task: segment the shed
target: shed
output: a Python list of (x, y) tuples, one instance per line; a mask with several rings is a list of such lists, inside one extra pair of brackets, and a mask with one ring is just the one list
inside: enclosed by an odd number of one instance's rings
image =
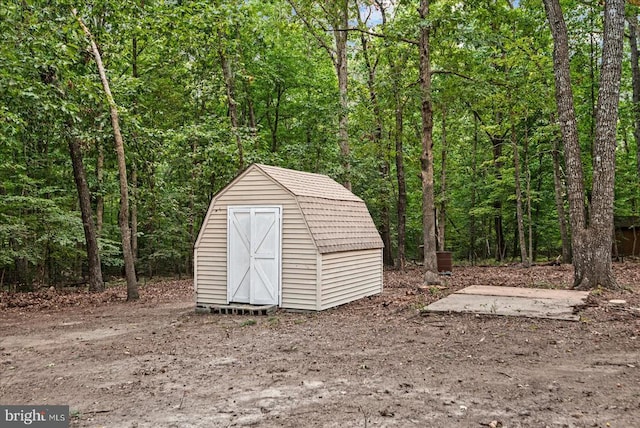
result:
[(275, 305), (287, 309), (320, 311), (364, 297), (381, 293), (383, 286), (382, 241), (363, 200), (327, 176), (253, 163), (213, 197), (197, 239), (194, 252), (194, 283), (197, 307), (205, 309), (233, 303), (256, 305)]

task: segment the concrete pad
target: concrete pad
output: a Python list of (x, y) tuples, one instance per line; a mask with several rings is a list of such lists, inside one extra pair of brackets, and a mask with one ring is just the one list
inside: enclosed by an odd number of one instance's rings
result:
[(471, 286), (450, 295), (425, 307), (424, 310), (432, 312), (454, 312), (512, 316), (520, 316), (575, 321), (579, 320), (575, 307), (584, 303), (589, 292), (566, 290), (531, 289), (512, 287)]
[(458, 291), (457, 294), (469, 294), (495, 296), (528, 297), (542, 299), (559, 299), (566, 300), (574, 305), (583, 304), (590, 292), (585, 291), (569, 290), (525, 288), (519, 287), (487, 286), (475, 285)]

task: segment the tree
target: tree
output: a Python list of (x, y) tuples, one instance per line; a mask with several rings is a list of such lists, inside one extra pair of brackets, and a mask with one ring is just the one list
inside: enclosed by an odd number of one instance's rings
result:
[[(238, 170), (241, 171), (244, 169), (244, 154), (242, 138), (239, 132), (238, 107), (238, 103), (236, 99), (236, 83), (234, 73), (230, 59), (225, 46), (220, 45), (218, 49), (219, 57), (225, 85), (229, 116), (231, 124), (231, 130), (235, 137), (238, 150)], [(218, 35), (220, 40), (224, 40), (227, 38), (223, 31), (220, 28)]]
[(447, 144), (447, 136), (446, 132), (447, 126), (447, 107), (443, 103), (442, 107), (441, 118), (441, 160), (440, 183), (440, 197), (438, 213), (437, 232), (437, 237), (438, 251), (445, 251), (446, 233), (446, 209), (447, 205), (446, 200), (447, 185), (446, 178), (446, 166)]
[(87, 182), (80, 144), (77, 138), (73, 136), (69, 136), (68, 144), (72, 161), (73, 173), (76, 184), (86, 244), (88, 263), (88, 271), (89, 291), (96, 292), (100, 292), (104, 290), (104, 282), (102, 277), (102, 273), (97, 234), (92, 214), (89, 188)]
[[(384, 130), (384, 120), (378, 94), (377, 87), (378, 66), (380, 61), (380, 55), (373, 57), (370, 47), (370, 36), (365, 32), (371, 14), (369, 13), (366, 20), (362, 16), (362, 10), (358, 8), (357, 16), (359, 28), (363, 30), (360, 35), (362, 54), (367, 77), (368, 101), (373, 114), (373, 129), (371, 133), (371, 139), (376, 151), (379, 155), (379, 169), (382, 181), (381, 202), (382, 206), (381, 211), (380, 232), (384, 244), (383, 253), (383, 263), (387, 266), (394, 266), (392, 251), (390, 210), (391, 196), (387, 183), (389, 179), (390, 163), (387, 156), (387, 148), (383, 138)], [(398, 247), (399, 257), (398, 267), (403, 270), (405, 266), (404, 253), (404, 242)], [(383, 4), (378, 1), (376, 5), (381, 15), (382, 21), (381, 25), (383, 29), (386, 22), (386, 12)], [(398, 229), (398, 235), (404, 235), (404, 223), (401, 231), (401, 216), (399, 210)], [(399, 194), (404, 190), (399, 188)]]
[(574, 275), (574, 288), (589, 289), (599, 286), (611, 288), (617, 286), (612, 273), (611, 255), (613, 223), (616, 135), (622, 62), (624, 27), (624, 0), (607, 0), (604, 6), (604, 30), (602, 44), (602, 65), (596, 114), (595, 133), (593, 144), (593, 174), (589, 212), (585, 213), (585, 185), (571, 81), (568, 32), (559, 0), (543, 0), (554, 43), (553, 57), (558, 115), (564, 148), (569, 204), (569, 214), (571, 226)]
[(419, 40), (419, 54), (420, 58), (419, 69), (419, 75), (421, 94), (421, 142), (422, 150), (421, 157), (422, 205), (423, 225), (424, 269), (429, 272), (437, 273), (435, 213), (433, 158), (433, 111), (431, 95), (430, 31), (429, 18), (429, 0), (421, 0), (419, 10), (420, 23)]
[(109, 106), (111, 121), (113, 129), (118, 166), (120, 190), (120, 201), (119, 224), (121, 233), (122, 247), (127, 283), (127, 301), (135, 300), (139, 299), (133, 252), (131, 242), (131, 231), (129, 223), (128, 183), (127, 176), (126, 161), (124, 149), (124, 143), (120, 129), (118, 112), (116, 103), (111, 92), (108, 79), (102, 61), (100, 52), (91, 33), (75, 9), (73, 9), (73, 13), (90, 43), (92, 52), (96, 63), (107, 101)]
[(630, 55), (632, 74), (632, 93), (633, 115), (633, 122), (634, 124), (633, 133), (636, 144), (636, 169), (638, 173), (638, 179), (640, 179), (640, 71), (638, 41), (638, 21), (636, 13), (627, 17), (629, 32), (629, 37)]
[(560, 152), (557, 141), (554, 137), (552, 151), (553, 166), (554, 186), (554, 192), (559, 228), (560, 236), (562, 244), (562, 250), (561, 255), (563, 263), (571, 263), (571, 250), (567, 228), (566, 215), (564, 205), (564, 192), (565, 186), (561, 176), (560, 161)]
[[(317, 3), (322, 11), (323, 18), (315, 19), (313, 12), (302, 8), (301, 3), (297, 3), (293, 0), (287, 0), (313, 36), (325, 50), (331, 59), (334, 66), (338, 82), (339, 97), (338, 132), (338, 144), (340, 149), (343, 179), (343, 185), (351, 191), (351, 163), (350, 159), (351, 153), (348, 129), (349, 106), (348, 99), (348, 65), (347, 44), (349, 25), (349, 0), (335, 0)], [(334, 41), (333, 46), (317, 31), (316, 24), (325, 32), (330, 31), (333, 35)], [(325, 19), (327, 24), (320, 21)]]

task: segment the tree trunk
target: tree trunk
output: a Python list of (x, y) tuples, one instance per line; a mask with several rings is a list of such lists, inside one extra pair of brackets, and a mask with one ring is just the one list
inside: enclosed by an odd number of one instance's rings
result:
[[(231, 127), (231, 131), (236, 142), (238, 153), (238, 170), (241, 171), (244, 169), (244, 154), (242, 138), (239, 132), (237, 102), (235, 98), (235, 79), (232, 71), (230, 61), (225, 52), (221, 46), (218, 52), (224, 80), (228, 107), (228, 111)], [(223, 35), (218, 34), (222, 39)]]
[(400, 82), (400, 78), (403, 68), (406, 64), (406, 58), (400, 58), (398, 62), (392, 53), (388, 58), (391, 69), (392, 79), (392, 89), (394, 94), (395, 108), (395, 129), (393, 135), (395, 148), (396, 181), (398, 190), (396, 210), (397, 218), (397, 244), (396, 265), (398, 269), (405, 270), (406, 266), (406, 218), (407, 196), (404, 159), (404, 111), (406, 99), (403, 99)]
[(318, 30), (312, 18), (301, 8), (299, 3), (293, 0), (286, 0), (313, 36), (327, 52), (333, 63), (338, 82), (339, 98), (338, 127), (338, 145), (340, 150), (342, 171), (343, 176), (342, 181), (345, 188), (351, 190), (351, 176), (350, 147), (348, 129), (348, 66), (347, 46), (349, 23), (349, 0), (336, 0), (332, 2), (324, 2), (322, 8), (328, 21), (328, 26), (332, 28), (334, 40), (334, 47), (330, 46)]
[(519, 149), (517, 141), (517, 137), (514, 120), (515, 120), (513, 111), (510, 112), (511, 126), (511, 140), (513, 151), (514, 171), (516, 202), (517, 232), (518, 236), (518, 244), (520, 248), (520, 253), (521, 263), (528, 267), (529, 265), (525, 236), (523, 207), (522, 194), (520, 175), (520, 164)]
[[(599, 12), (595, 12), (595, 5), (591, 4), (589, 8), (589, 28), (594, 30), (589, 32), (589, 37), (590, 41), (589, 48), (589, 69), (590, 91), (589, 108), (590, 106), (589, 125), (589, 136), (588, 141), (590, 145), (590, 152), (593, 153), (593, 143), (595, 134), (596, 118), (596, 93), (597, 51), (596, 38), (594, 32), (595, 28), (594, 15)], [(598, 9), (601, 7), (598, 4)]]
[[(158, 199), (155, 175), (156, 169), (154, 165), (155, 159), (146, 165), (148, 169), (144, 175), (148, 181), (148, 194), (150, 199), (145, 218), (146, 221), (145, 232), (148, 236), (153, 236), (156, 232), (156, 221), (158, 209)], [(147, 277), (152, 278), (154, 273), (155, 265), (152, 258), (150, 256), (147, 260)], [(145, 246), (149, 254), (153, 254), (156, 250), (156, 245), (154, 241), (152, 240)]]
[(407, 195), (405, 171), (404, 156), (404, 110), (407, 98), (402, 96), (400, 78), (403, 69), (406, 65), (406, 57), (395, 58), (394, 54), (390, 54), (388, 60), (390, 65), (392, 78), (392, 90), (394, 95), (395, 107), (395, 129), (393, 135), (395, 146), (396, 181), (398, 190), (396, 210), (397, 218), (397, 243), (396, 266), (401, 270), (405, 270), (406, 266), (406, 221)]
[[(525, 127), (524, 150), (524, 164), (526, 168), (525, 178), (526, 176), (526, 194), (528, 235), (528, 265), (530, 266), (536, 258), (534, 252), (533, 245), (534, 241), (533, 230), (532, 206), (531, 179), (529, 156), (529, 150), (528, 127)], [(540, 192), (541, 182), (541, 178), (538, 182), (538, 187), (537, 191)], [(542, 172), (540, 169), (538, 176), (542, 177)], [(542, 159), (542, 155), (539, 156), (540, 160)], [(539, 212), (536, 209), (536, 214)]]
[[(494, 211), (493, 218), (493, 224), (495, 235), (495, 241), (494, 256), (497, 261), (502, 261), (506, 254), (506, 242), (504, 237), (503, 226), (502, 201), (499, 195), (494, 197), (492, 205)], [(503, 164), (502, 157), (502, 152), (505, 135), (496, 135), (485, 129), (486, 134), (490, 140), (492, 145), (493, 165), (495, 173), (495, 178), (497, 183), (502, 183), (502, 169)], [(485, 125), (480, 115), (477, 111), (473, 110), (474, 117), (476, 120), (476, 128), (479, 123)], [(498, 111), (495, 122), (499, 124), (502, 122), (502, 115)], [(476, 140), (477, 138), (477, 127), (476, 129)], [(474, 147), (474, 153), (477, 148), (478, 147)], [(497, 187), (502, 184), (497, 184)]]
[(85, 238), (88, 264), (88, 280), (90, 292), (102, 292), (104, 289), (104, 282), (102, 276), (100, 256), (96, 229), (92, 214), (90, 195), (89, 188), (87, 183), (80, 145), (76, 137), (70, 136), (68, 144), (72, 162), (74, 179), (76, 184)]
[[(269, 128), (270, 128), (272, 140), (271, 147), (271, 152), (276, 153), (278, 150), (278, 130), (280, 118), (280, 110), (281, 100), (284, 93), (284, 89), (280, 83), (276, 83), (275, 87), (276, 99), (276, 103), (274, 109), (274, 118), (272, 123), (270, 113), (268, 111), (266, 115)], [(270, 107), (271, 102), (271, 98), (269, 98), (268, 107)]]
[(103, 177), (104, 171), (104, 146), (102, 140), (100, 140), (97, 147), (98, 153), (96, 168), (96, 177), (98, 190), (96, 196), (96, 223), (97, 235), (100, 236), (102, 232), (104, 212), (104, 181)]
[(477, 149), (479, 137), (478, 126), (478, 119), (474, 114), (474, 133), (471, 157), (471, 165), (472, 175), (470, 204), (469, 237), (469, 261), (475, 266), (476, 254), (476, 238), (477, 234), (476, 227), (476, 217), (473, 211), (476, 207), (477, 193)]
[[(391, 242), (390, 198), (391, 198), (388, 185), (390, 165), (388, 159), (388, 149), (383, 143), (383, 119), (376, 90), (376, 71), (378, 61), (372, 62), (368, 46), (369, 40), (365, 34), (361, 32), (361, 37), (362, 53), (367, 71), (367, 85), (369, 93), (369, 99), (374, 117), (374, 130), (372, 138), (372, 142), (379, 156), (380, 161), (379, 168), (383, 185), (382, 190), (381, 228), (380, 233), (384, 244), (383, 255), (383, 263), (387, 266), (394, 266)], [(358, 23), (360, 27), (364, 26), (361, 15), (360, 8), (357, 13)]]
[(447, 150), (446, 127), (447, 108), (443, 104), (442, 113), (442, 120), (441, 139), (442, 143), (441, 152), (441, 170), (440, 193), (440, 208), (438, 212), (438, 237), (437, 241), (438, 245), (438, 251), (445, 251), (446, 212), (446, 162)]
[[(394, 267), (394, 261), (392, 249), (390, 208), (388, 198), (389, 196), (387, 191), (385, 191), (386, 196), (386, 200), (382, 202), (381, 225), (380, 234), (384, 244), (383, 253), (383, 262), (385, 266)], [(385, 161), (380, 167), (382, 177), (389, 177), (389, 171), (390, 167), (389, 162)], [(388, 187), (385, 179), (384, 187)]]
[(127, 179), (126, 162), (124, 150), (124, 144), (119, 125), (119, 119), (116, 105), (112, 95), (99, 50), (89, 30), (80, 17), (74, 8), (73, 13), (76, 17), (86, 36), (90, 41), (92, 50), (97, 66), (103, 87), (109, 106), (112, 125), (113, 129), (119, 174), (120, 190), (120, 201), (119, 224), (121, 232), (121, 237), (127, 284), (127, 301), (137, 300), (139, 296), (133, 255), (131, 245), (131, 232), (129, 224), (128, 182)]
[[(253, 77), (248, 78), (245, 86), (248, 114), (248, 126), (252, 139), (257, 140), (257, 124), (254, 103), (252, 93), (252, 87)], [(257, 144), (256, 140), (253, 144)]]
[(131, 194), (132, 198), (131, 205), (131, 217), (130, 221), (131, 233), (131, 242), (132, 252), (134, 264), (138, 257), (138, 202), (137, 200), (138, 196), (137, 173), (137, 168), (134, 161), (131, 176)]
[(433, 141), (432, 137), (433, 127), (433, 113), (431, 93), (430, 37), (430, 28), (428, 24), (429, 14), (429, 0), (420, 0), (419, 14), (421, 21), (419, 37), (419, 71), (420, 77), (422, 132), (421, 138), (422, 152), (420, 158), (421, 162), (422, 202), (423, 230), (424, 260), (424, 269), (430, 272), (437, 273), (435, 218), (434, 187), (433, 162)]
[(571, 248), (568, 234), (565, 209), (564, 208), (564, 187), (560, 167), (560, 156), (557, 141), (554, 137), (552, 154), (553, 164), (554, 180), (555, 200), (562, 246), (562, 259), (563, 263), (571, 263)]
[[(198, 175), (196, 168), (191, 168), (191, 180), (189, 192), (188, 230), (189, 234), (189, 248), (193, 248), (197, 239), (196, 222), (196, 210), (195, 206)], [(185, 265), (187, 274), (190, 274), (193, 265), (192, 254), (193, 254), (190, 250), (186, 258), (186, 263)], [(191, 150), (194, 160), (198, 151), (198, 143), (196, 139), (194, 139), (191, 144)]]
[(404, 104), (401, 99), (398, 86), (395, 89), (396, 94), (395, 121), (395, 153), (396, 173), (398, 190), (397, 213), (397, 268), (404, 271), (406, 266), (406, 218), (407, 196), (404, 161), (403, 134), (403, 116)]
[(631, 55), (632, 79), (633, 94), (632, 97), (634, 124), (634, 131), (633, 133), (636, 145), (636, 165), (638, 177), (640, 180), (640, 76), (639, 55), (637, 39), (638, 33), (638, 28), (637, 17), (635, 14), (627, 18), (630, 33), (629, 40)]
[(335, 68), (337, 74), (340, 104), (340, 108), (338, 128), (338, 142), (341, 154), (343, 171), (344, 175), (343, 184), (348, 190), (352, 190), (351, 180), (350, 148), (348, 130), (348, 79), (347, 56), (347, 39), (348, 33), (342, 29), (348, 29), (348, 0), (341, 0), (337, 11), (338, 19), (337, 23), (339, 31), (334, 31), (335, 45)]
[[(606, 287), (617, 286), (613, 275), (611, 261), (612, 238), (614, 225), (613, 219), (616, 151), (616, 137), (622, 66), (624, 31), (624, 0), (608, 0), (605, 4), (604, 34), (602, 48), (602, 62), (598, 94), (594, 148), (592, 197), (589, 229), (592, 241), (591, 246), (595, 251), (595, 266), (588, 265), (593, 272), (587, 271), (586, 280), (581, 284), (582, 288), (592, 288), (600, 285)], [(589, 257), (584, 257), (590, 262)]]
[[(499, 196), (495, 196), (495, 199), (493, 203), (494, 213), (494, 229), (496, 237), (494, 258), (498, 261), (504, 260), (506, 253), (506, 243), (503, 230), (502, 201)], [(502, 146), (503, 142), (501, 137), (490, 136), (493, 150), (493, 163), (495, 171), (495, 176), (498, 183), (502, 183)], [(495, 123), (501, 123), (500, 118)]]
[[(138, 189), (137, 166), (135, 160), (132, 164), (131, 179), (131, 194), (132, 198), (131, 203), (131, 216), (130, 220), (132, 253), (135, 264), (138, 258)], [(139, 77), (138, 70), (138, 58), (139, 52), (137, 38), (134, 34), (132, 41), (132, 76), (136, 81)], [(133, 96), (132, 107), (132, 112), (134, 116), (136, 114), (138, 100), (137, 93)], [(132, 139), (135, 143), (137, 136), (135, 130), (132, 135)], [(144, 7), (144, 1), (142, 1), (142, 7)]]
[(572, 233), (574, 276), (574, 288), (589, 289), (599, 286), (612, 288), (617, 286), (613, 277), (611, 260), (612, 242), (616, 137), (624, 28), (624, 0), (607, 0), (604, 7), (604, 29), (602, 45), (602, 63), (596, 115), (596, 124), (593, 154), (593, 178), (591, 207), (588, 220), (585, 214), (583, 174), (571, 84), (567, 27), (563, 18), (559, 0), (543, 0), (554, 42), (554, 63), (556, 94), (560, 124), (564, 145)]

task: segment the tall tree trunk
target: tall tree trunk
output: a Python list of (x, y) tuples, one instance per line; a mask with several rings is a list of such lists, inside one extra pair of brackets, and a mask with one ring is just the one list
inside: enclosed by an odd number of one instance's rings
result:
[[(132, 198), (131, 203), (131, 216), (130, 220), (131, 234), (131, 242), (134, 264), (138, 258), (138, 188), (137, 165), (134, 159), (132, 163), (131, 180), (131, 194)], [(134, 34), (132, 41), (132, 76), (136, 81), (139, 77), (138, 70), (138, 58), (139, 52), (137, 38)], [(132, 107), (132, 112), (135, 116), (137, 109), (137, 93), (133, 96)], [(135, 143), (138, 134), (134, 131), (132, 138)], [(144, 7), (144, 1), (141, 2), (141, 7)]]
[[(530, 267), (535, 259), (536, 260), (533, 247), (534, 240), (533, 231), (532, 205), (531, 180), (529, 153), (529, 147), (528, 128), (525, 123), (524, 153), (524, 163), (526, 170), (525, 174), (526, 180), (526, 197), (527, 213), (528, 235), (528, 260), (527, 262)], [(537, 190), (540, 191), (540, 186), (541, 180), (538, 180), (539, 186)], [(542, 176), (542, 172), (540, 170), (538, 176)], [(542, 159), (542, 155), (540, 155), (540, 159)]]
[(405, 270), (406, 264), (406, 218), (407, 196), (404, 161), (403, 134), (403, 119), (404, 103), (402, 102), (398, 87), (395, 87), (395, 93), (396, 103), (395, 110), (395, 152), (396, 174), (398, 190), (397, 213), (397, 267), (401, 270)]
[[(617, 287), (612, 270), (611, 259), (612, 241), (614, 226), (613, 218), (616, 153), (616, 137), (622, 66), (624, 31), (624, 0), (606, 0), (604, 11), (604, 33), (602, 47), (602, 61), (598, 94), (594, 147), (592, 196), (591, 211), (589, 220), (590, 244), (586, 251), (588, 255), (584, 258), (587, 268), (581, 288), (591, 288), (601, 285), (605, 287)], [(590, 254), (592, 247), (595, 253)]]
[(520, 173), (520, 161), (515, 124), (514, 112), (513, 109), (510, 113), (511, 129), (511, 141), (513, 150), (514, 170), (516, 201), (517, 232), (518, 236), (518, 244), (520, 248), (520, 253), (521, 263), (528, 267), (529, 266), (525, 236), (523, 206)]
[(440, 207), (438, 213), (438, 237), (437, 241), (438, 245), (438, 251), (445, 251), (446, 212), (446, 168), (447, 146), (446, 129), (447, 107), (443, 104), (442, 111), (442, 119), (441, 140), (442, 144), (441, 151), (441, 164), (440, 197)]
[(103, 177), (104, 173), (104, 145), (101, 139), (97, 145), (98, 154), (96, 168), (96, 177), (98, 190), (96, 196), (96, 223), (97, 235), (100, 236), (102, 232), (104, 213), (104, 181)]
[[(338, 145), (340, 150), (342, 171), (343, 176), (342, 181), (345, 188), (351, 190), (351, 173), (350, 148), (348, 128), (348, 64), (347, 46), (349, 23), (349, 0), (335, 0), (331, 2), (322, 2), (322, 9), (332, 29), (334, 40), (334, 47), (330, 46), (317, 29), (318, 25), (314, 23), (312, 13), (308, 13), (301, 7), (301, 3), (293, 0), (287, 0), (293, 9), (297, 17), (299, 17), (310, 32), (328, 54), (332, 61), (338, 81), (339, 99), (338, 126)], [(319, 26), (322, 28), (324, 24)]]
[(429, 14), (429, 0), (420, 0), (419, 15), (421, 21), (419, 39), (419, 68), (421, 96), (421, 107), (422, 129), (421, 142), (422, 148), (421, 159), (422, 204), (424, 259), (424, 269), (430, 272), (437, 273), (435, 216), (434, 189), (433, 158), (433, 113), (431, 93), (430, 35)]
[[(280, 110), (281, 100), (284, 93), (284, 89), (280, 83), (276, 83), (275, 87), (276, 99), (276, 103), (274, 107), (274, 118), (272, 123), (270, 114), (267, 111), (267, 120), (271, 133), (272, 140), (271, 147), (271, 151), (274, 153), (278, 151), (278, 130), (280, 118)], [(271, 101), (269, 97), (268, 106), (270, 108)]]
[[(246, 81), (245, 86), (246, 97), (248, 113), (248, 125), (251, 137), (255, 140), (257, 139), (257, 125), (255, 111), (254, 103), (252, 93), (252, 87), (253, 77), (249, 77)], [(257, 144), (257, 141), (254, 143)]]
[(604, 6), (604, 29), (602, 45), (602, 63), (596, 115), (596, 124), (593, 157), (593, 178), (591, 207), (588, 220), (585, 214), (585, 197), (580, 149), (570, 76), (570, 61), (567, 29), (558, 0), (543, 0), (554, 42), (554, 63), (556, 94), (561, 132), (563, 137), (569, 197), (575, 288), (590, 289), (599, 286), (612, 288), (617, 286), (613, 276), (611, 259), (612, 243), (616, 137), (624, 29), (624, 0), (607, 0)]
[(100, 256), (96, 229), (92, 214), (90, 195), (89, 189), (86, 178), (86, 174), (83, 163), (82, 154), (79, 142), (75, 137), (70, 136), (68, 144), (72, 162), (74, 179), (76, 184), (85, 238), (88, 264), (88, 280), (90, 292), (100, 292), (104, 290), (104, 284), (102, 276)]
[[(193, 248), (197, 239), (196, 222), (196, 210), (195, 206), (197, 183), (198, 176), (196, 168), (191, 168), (191, 180), (189, 194), (188, 228), (189, 236), (189, 248)], [(186, 258), (186, 263), (185, 270), (188, 275), (191, 274), (193, 263), (192, 256), (193, 252), (189, 251)], [(196, 154), (198, 151), (198, 143), (196, 139), (194, 139), (191, 144), (192, 155), (195, 160)]]
[(400, 79), (403, 69), (406, 65), (406, 57), (400, 55), (397, 59), (393, 54), (390, 54), (388, 59), (391, 70), (392, 78), (392, 87), (395, 104), (394, 108), (395, 112), (395, 129), (393, 135), (395, 146), (396, 181), (398, 190), (396, 210), (397, 218), (397, 243), (396, 266), (401, 270), (405, 270), (406, 266), (406, 224), (407, 194), (404, 159), (404, 111), (407, 98), (402, 95)]
[(472, 156), (471, 162), (472, 176), (470, 206), (469, 241), (469, 259), (473, 265), (475, 265), (476, 255), (476, 237), (477, 233), (476, 228), (476, 217), (473, 211), (476, 209), (477, 191), (477, 149), (479, 137), (478, 126), (479, 119), (474, 114), (474, 133), (471, 157)]
[(138, 194), (137, 173), (137, 169), (135, 161), (132, 166), (131, 179), (131, 194), (132, 198), (131, 205), (131, 217), (130, 221), (131, 233), (131, 242), (132, 252), (134, 264), (138, 257)]
[(555, 201), (562, 246), (562, 259), (563, 263), (571, 263), (571, 249), (567, 226), (565, 209), (564, 208), (564, 186), (561, 174), (560, 163), (560, 155), (557, 141), (554, 137), (552, 153), (554, 178)]
[(638, 32), (638, 26), (637, 17), (634, 13), (632, 16), (627, 17), (629, 28), (629, 42), (631, 54), (632, 80), (633, 93), (632, 98), (634, 121), (634, 129), (633, 133), (636, 145), (636, 165), (638, 178), (640, 179), (640, 76), (639, 53), (637, 40)]
[(350, 147), (348, 129), (348, 79), (347, 56), (347, 43), (348, 33), (344, 30), (349, 27), (348, 20), (348, 0), (341, 0), (337, 11), (338, 17), (337, 28), (339, 31), (334, 30), (335, 46), (335, 66), (338, 80), (338, 84), (340, 103), (340, 108), (338, 128), (338, 142), (341, 154), (344, 177), (343, 182), (344, 186), (349, 190), (352, 188), (351, 179)]
[[(147, 168), (144, 175), (148, 181), (148, 193), (150, 201), (145, 217), (146, 222), (145, 233), (149, 236), (153, 236), (156, 232), (156, 221), (158, 209), (158, 195), (155, 176), (156, 169), (155, 166), (155, 159), (154, 159), (146, 164)], [(149, 278), (153, 277), (155, 266), (153, 259), (149, 257), (147, 260), (147, 274)], [(153, 254), (156, 250), (154, 240), (150, 240), (146, 247), (149, 254)]]
[[(506, 242), (504, 237), (502, 209), (503, 208), (502, 201), (499, 196), (497, 196), (493, 203), (494, 213), (494, 229), (496, 237), (494, 258), (498, 261), (504, 260), (506, 253)], [(495, 175), (497, 182), (502, 182), (502, 173), (501, 169), (503, 165), (502, 160), (502, 155), (503, 141), (501, 137), (490, 136), (493, 150), (493, 163), (495, 171)], [(502, 121), (498, 118), (496, 123), (500, 123)]]
[(594, 16), (597, 12), (594, 10), (596, 6), (592, 3), (589, 7), (589, 27), (591, 30), (589, 36), (590, 40), (589, 49), (589, 62), (590, 98), (589, 135), (588, 141), (590, 145), (590, 152), (593, 153), (593, 145), (595, 133), (596, 119), (596, 96), (597, 52), (596, 38), (594, 33), (595, 27)]
[[(218, 51), (225, 87), (228, 107), (228, 111), (231, 127), (231, 131), (236, 142), (238, 153), (238, 170), (241, 171), (244, 169), (244, 152), (242, 139), (239, 131), (238, 110), (235, 92), (235, 80), (229, 59), (222, 47)], [(224, 36), (219, 33), (220, 38)]]
[[(495, 196), (492, 205), (494, 211), (493, 218), (493, 226), (496, 238), (495, 241), (494, 256), (497, 261), (502, 261), (506, 254), (506, 243), (503, 230), (503, 216), (502, 211), (503, 205), (500, 196)], [(485, 129), (486, 134), (490, 140), (492, 145), (493, 164), (496, 182), (502, 183), (502, 170), (503, 163), (502, 158), (502, 154), (505, 135), (497, 135), (492, 133)], [(476, 121), (476, 128), (478, 123), (485, 125), (480, 115), (476, 110), (472, 110)], [(502, 122), (502, 114), (498, 112), (495, 122), (499, 124)], [(477, 137), (477, 128), (476, 130), (476, 139)]]
[(380, 164), (381, 177), (387, 177), (384, 184), (386, 199), (382, 202), (381, 225), (380, 234), (384, 244), (383, 255), (383, 262), (385, 266), (394, 267), (394, 261), (392, 249), (391, 230), (391, 220), (389, 200), (389, 193), (386, 189), (389, 187), (387, 181), (389, 178), (390, 163), (386, 160)]
[[(380, 233), (384, 244), (383, 255), (383, 263), (387, 266), (394, 266), (391, 242), (390, 197), (388, 184), (390, 167), (388, 159), (388, 148), (383, 143), (383, 119), (381, 109), (378, 100), (376, 88), (376, 73), (378, 60), (372, 61), (368, 47), (370, 42), (365, 34), (361, 32), (361, 37), (362, 53), (367, 71), (367, 86), (369, 93), (369, 99), (374, 117), (374, 130), (372, 138), (372, 142), (380, 158), (379, 169), (383, 185), (382, 188), (382, 198), (381, 228)], [(358, 9), (357, 17), (359, 26), (364, 27), (360, 9)]]
[(128, 186), (125, 153), (124, 152), (124, 144), (119, 125), (119, 119), (116, 105), (112, 95), (99, 50), (90, 32), (74, 8), (73, 13), (76, 17), (90, 43), (110, 110), (111, 121), (113, 129), (119, 174), (120, 190), (120, 201), (119, 224), (121, 232), (121, 237), (127, 284), (127, 301), (137, 300), (139, 296), (133, 255), (131, 245), (131, 231), (129, 225), (129, 215)]

